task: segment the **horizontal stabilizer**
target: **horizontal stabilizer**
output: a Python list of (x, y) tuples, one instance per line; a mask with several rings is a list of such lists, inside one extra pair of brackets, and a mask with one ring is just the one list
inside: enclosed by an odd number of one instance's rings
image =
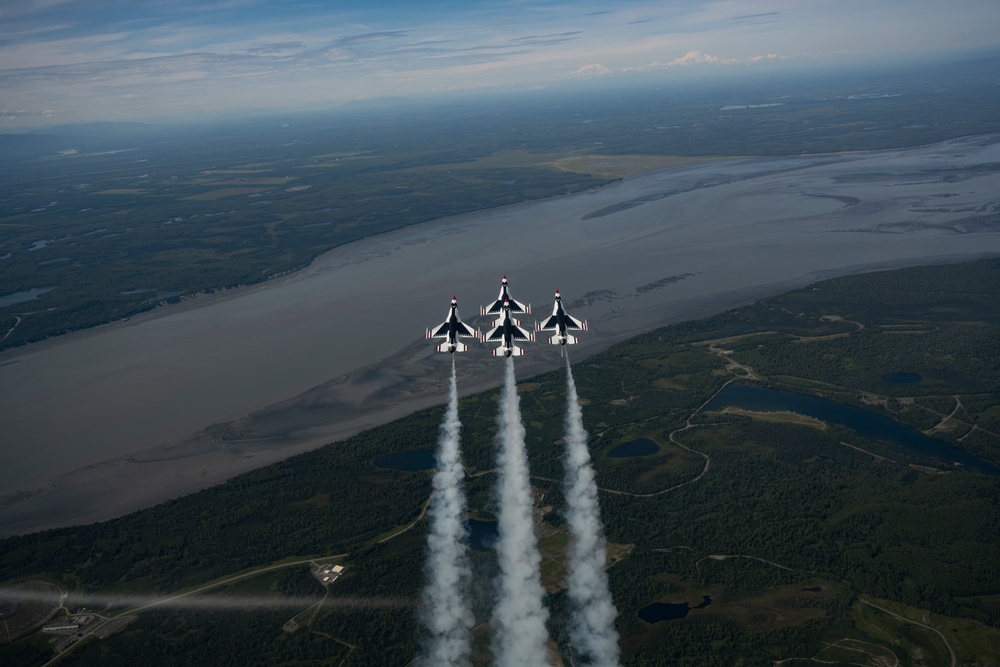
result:
[(549, 343), (557, 345), (562, 344), (576, 344), (580, 341), (576, 337), (567, 335), (565, 337), (565, 341), (563, 341), (562, 337), (557, 336), (549, 338)]
[(503, 346), (493, 349), (492, 352), (493, 356), (523, 356), (525, 353), (523, 349), (517, 346), (512, 346), (510, 349), (510, 354), (507, 354), (508, 349)]
[(437, 352), (464, 352), (468, 350), (468, 346), (458, 341), (453, 347), (448, 344), (438, 345), (436, 347)]

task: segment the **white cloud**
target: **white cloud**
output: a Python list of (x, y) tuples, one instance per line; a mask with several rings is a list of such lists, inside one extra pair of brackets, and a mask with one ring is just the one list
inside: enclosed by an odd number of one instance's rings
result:
[[(712, 0), (667, 3), (651, 0), (632, 0), (611, 4), (594, 0), (539, 2), (524, 0), (485, 3), (474, 0), (445, 14), (424, 6), (394, 5), (390, 12), (377, 0), (362, 4), (290, 2), (280, 5), (252, 0), (227, 0), (208, 4), (177, 0), (167, 2), (26, 0), (0, 7), (0, 105), (9, 108), (53, 108), (71, 116), (95, 118), (165, 114), (190, 108), (234, 109), (237, 104), (300, 106), (389, 94), (403, 95), (504, 86), (535, 87), (563, 79), (598, 79), (630, 71), (699, 72), (699, 68), (765, 64), (795, 57), (834, 58), (844, 54), (867, 54), (872, 58), (996, 44), (993, 26), (1000, 24), (1000, 4), (993, 0), (961, 0), (961, 12), (930, 0), (813, 0), (804, 3), (797, 0)], [(110, 92), (134, 101), (132, 105), (104, 106)]]

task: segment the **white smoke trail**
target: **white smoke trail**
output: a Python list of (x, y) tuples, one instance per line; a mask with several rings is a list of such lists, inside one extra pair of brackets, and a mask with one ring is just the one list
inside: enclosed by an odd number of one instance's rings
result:
[(546, 627), (548, 613), (543, 604), (544, 591), (540, 581), (540, 555), (537, 548), (533, 520), (533, 501), (525, 449), (525, 432), (521, 419), (514, 372), (513, 357), (509, 357), (501, 396), (497, 440), (499, 445), (497, 493), (499, 505), (497, 554), (499, 562), (498, 598), (493, 611), (492, 625), (494, 632), (492, 649), (496, 665), (505, 666), (544, 665), (548, 638)]
[(470, 631), (474, 624), (474, 617), (469, 602), (468, 589), (471, 571), (466, 545), (467, 539), (465, 524), (466, 504), (463, 486), (464, 472), (460, 456), (460, 423), (458, 415), (458, 398), (454, 356), (453, 355), (448, 406), (440, 428), (436, 472), (433, 478), (433, 493), (429, 503), (430, 529), (428, 537), (428, 553), (425, 565), (427, 580), (421, 599), (419, 616), (429, 634), (425, 655), (418, 661), (429, 666), (470, 664)]
[(614, 623), (617, 613), (610, 594), (606, 569), (606, 544), (600, 513), (595, 475), (587, 444), (588, 435), (584, 428), (576, 387), (567, 354), (566, 360), (568, 405), (566, 417), (565, 498), (567, 506), (566, 517), (571, 536), (568, 567), (568, 594), (571, 604), (571, 618), (570, 637), (574, 651), (582, 659), (574, 664), (610, 666), (619, 664), (618, 636)]

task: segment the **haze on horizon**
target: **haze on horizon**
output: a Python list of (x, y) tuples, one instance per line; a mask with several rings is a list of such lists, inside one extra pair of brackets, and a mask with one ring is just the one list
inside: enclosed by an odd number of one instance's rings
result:
[(639, 72), (683, 73), (701, 78), (720, 72), (784, 66), (859, 64), (941, 58), (957, 51), (998, 46), (995, 28), (1000, 22), (1000, 4), (992, 0), (960, 0), (952, 5), (931, 0), (892, 0), (874, 3), (863, 0), (705, 0), (664, 3), (647, 0), (621, 2), (509, 0), (497, 2), (435, 0), (417, 5), (400, 0), (333, 3), (249, 0), (155, 2), (151, 0), (30, 0), (0, 6), (0, 130), (77, 122), (175, 119), (261, 112), (313, 110), (390, 96), (427, 96), (458, 91), (528, 90), (576, 80), (596, 84)]

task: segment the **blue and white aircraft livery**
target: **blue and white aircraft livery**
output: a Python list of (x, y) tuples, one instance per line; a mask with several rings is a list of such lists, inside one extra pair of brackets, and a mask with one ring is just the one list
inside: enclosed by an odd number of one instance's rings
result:
[(514, 313), (525, 314), (530, 314), (531, 310), (530, 304), (527, 306), (511, 298), (508, 291), (508, 281), (506, 275), (503, 275), (500, 293), (497, 300), (490, 306), (481, 308), (481, 315), (497, 315), (502, 314), (505, 302), (509, 301), (510, 311)]
[(432, 329), (426, 331), (426, 338), (444, 338), (445, 342), (436, 346), (437, 351), (451, 353), (468, 351), (468, 346), (458, 341), (459, 337), (479, 338), (479, 331), (473, 329), (461, 321), (457, 312), (457, 298), (453, 296), (448, 317), (444, 322)]
[[(581, 321), (567, 314), (562, 305), (560, 293), (556, 290), (552, 315), (541, 323), (536, 323), (536, 331), (555, 331), (555, 335), (549, 338), (549, 343), (563, 346), (567, 344), (577, 344), (579, 339), (568, 334), (568, 330), (581, 331), (586, 331), (588, 327), (586, 321)], [(563, 353), (563, 347), (559, 351)]]
[[(508, 296), (503, 301), (502, 310), (502, 317), (495, 321), (493, 328), (484, 335), (483, 341), (487, 343), (500, 342), (500, 346), (492, 351), (494, 356), (520, 356), (524, 354), (523, 349), (513, 344), (515, 342), (534, 341), (534, 335), (520, 326), (520, 322), (511, 318), (512, 305)], [(504, 285), (506, 289), (506, 279)]]

